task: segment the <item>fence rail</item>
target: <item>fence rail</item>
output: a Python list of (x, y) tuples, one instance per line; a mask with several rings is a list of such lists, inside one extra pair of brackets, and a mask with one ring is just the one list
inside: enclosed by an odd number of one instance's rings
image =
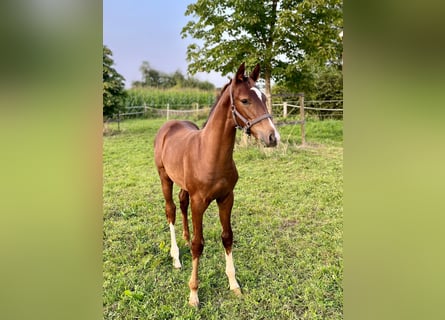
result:
[[(329, 112), (339, 112), (343, 113), (343, 108), (321, 108), (305, 106), (305, 103), (313, 105), (314, 104), (337, 103), (343, 103), (343, 100), (327, 100), (323, 101), (319, 100), (304, 101), (304, 94), (298, 94), (298, 104), (292, 104), (286, 101), (279, 103), (273, 103), (271, 107), (278, 107), (282, 106), (282, 117), (286, 118), (295, 110), (299, 109), (299, 120), (287, 122), (279, 123), (277, 125), (295, 124), (295, 125), (299, 124), (301, 127), (301, 135), (302, 145), (306, 145), (305, 132), (305, 125), (306, 119), (305, 110)], [(166, 105), (166, 109), (155, 108), (146, 105), (140, 106), (134, 106), (126, 107), (125, 109), (130, 111), (131, 110), (139, 109), (142, 111), (117, 113), (118, 130), (120, 130), (120, 122), (122, 117), (132, 115), (146, 115), (150, 112), (153, 112), (159, 115), (166, 116), (167, 120), (172, 116), (176, 115), (181, 116), (189, 114), (194, 115), (198, 115), (204, 112), (208, 113), (211, 108), (205, 107), (199, 110), (199, 104), (195, 103), (193, 109), (176, 109), (178, 107), (191, 106), (189, 105), (174, 105), (175, 109), (170, 108), (169, 104)], [(289, 107), (292, 110), (288, 110)]]
[(131, 112), (127, 112), (121, 113), (119, 110), (118, 113), (114, 115), (119, 120), (122, 116), (133, 115), (146, 115), (150, 111), (157, 113), (161, 115), (167, 116), (167, 121), (170, 115), (192, 114), (196, 114), (209, 111), (211, 108), (207, 107), (199, 109), (199, 104), (196, 103), (194, 109), (177, 109), (177, 107), (190, 106), (188, 105), (175, 105), (175, 109), (171, 109), (169, 104), (166, 105), (167, 109), (156, 108), (145, 105), (141, 106), (130, 106), (125, 108), (125, 110), (131, 110), (138, 109), (142, 111)]
[[(341, 108), (322, 108), (310, 107), (304, 106), (304, 109), (307, 110), (326, 111), (334, 111), (343, 112), (343, 109)], [(297, 108), (301, 108), (300, 107), (299, 105), (294, 105), (287, 103), (287, 107)], [(276, 103), (271, 105), (275, 106), (282, 106), (285, 104), (283, 103)], [(330, 100), (326, 102), (340, 102), (343, 100)], [(309, 101), (305, 103), (313, 102), (315, 101)]]

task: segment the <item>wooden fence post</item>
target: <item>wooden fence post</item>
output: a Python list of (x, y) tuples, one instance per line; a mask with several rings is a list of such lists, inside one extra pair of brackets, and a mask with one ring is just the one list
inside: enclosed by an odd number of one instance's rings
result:
[(304, 101), (304, 94), (300, 94), (299, 98), (300, 102), (300, 112), (301, 130), (301, 135), (302, 143), (303, 147), (306, 143), (305, 138), (305, 120)]
[(169, 103), (167, 103), (167, 122), (169, 119)]
[(287, 102), (285, 102), (287, 101), (283, 102), (283, 117), (286, 118), (287, 116)]
[(118, 125), (118, 131), (120, 131), (120, 110), (118, 109), (117, 119)]

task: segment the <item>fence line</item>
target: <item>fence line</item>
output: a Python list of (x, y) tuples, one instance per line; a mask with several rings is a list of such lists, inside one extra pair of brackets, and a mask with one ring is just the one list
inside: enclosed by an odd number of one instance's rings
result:
[[(210, 110), (209, 106), (199, 110), (199, 106), (196, 102), (196, 107), (193, 109), (173, 109), (169, 108), (169, 104), (167, 104), (167, 109), (163, 109), (151, 107), (146, 105), (138, 106), (129, 106), (125, 108), (126, 110), (139, 109), (143, 109), (143, 111), (136, 112), (132, 112), (118, 113), (117, 116), (122, 116), (142, 114), (146, 114), (148, 110), (156, 112), (160, 114), (184, 114), (201, 112)], [(327, 111), (332, 111), (343, 112), (343, 108), (321, 108), (304, 106), (304, 110)], [(310, 101), (305, 101), (305, 104), (318, 104), (339, 102), (343, 102), (343, 100), (312, 100)], [(275, 103), (271, 105), (276, 107), (280, 106), (294, 108), (300, 108), (300, 105), (297, 105), (286, 102), (281, 103)], [(175, 105), (175, 107), (189, 106), (191, 105), (186, 104), (184, 105)]]
[(343, 102), (343, 100), (313, 100), (311, 101), (306, 101), (306, 103), (326, 103), (339, 102)]
[[(335, 103), (343, 102), (343, 100), (314, 100), (304, 101), (304, 94), (298, 94), (298, 104), (292, 104), (285, 100), (283, 103), (276, 103), (271, 105), (277, 107), (282, 106), (282, 112), (283, 118), (287, 118), (292, 112), (298, 108), (300, 112), (300, 119), (296, 121), (288, 122), (283, 123), (286, 124), (299, 124), (301, 127), (301, 135), (302, 145), (305, 145), (306, 142), (305, 137), (305, 123), (306, 121), (305, 110), (324, 111), (335, 112), (339, 112), (343, 113), (343, 108), (340, 109), (336, 108), (327, 108), (307, 107), (304, 103), (314, 105), (312, 104)], [(288, 113), (288, 107), (292, 108)]]
[[(334, 109), (310, 107), (305, 106), (304, 95), (298, 95), (298, 105), (287, 103), (289, 102), (277, 103), (271, 105), (276, 107), (283, 106), (283, 117), (286, 118), (294, 110), (298, 108), (300, 112), (300, 119), (289, 123), (285, 122), (277, 125), (291, 124), (300, 125), (301, 127), (301, 135), (302, 145), (306, 145), (305, 132), (305, 125), (306, 121), (305, 114), (305, 110), (326, 111), (339, 112), (343, 112), (343, 109)], [(140, 106), (134, 106), (126, 107), (125, 110), (142, 109), (144, 111), (122, 113), (118, 112), (117, 116), (118, 130), (120, 130), (120, 126), (121, 116), (132, 115), (145, 114), (149, 111), (153, 111), (159, 114), (166, 115), (168, 121), (171, 114), (179, 115), (190, 114), (197, 114), (205, 111), (210, 112), (210, 107), (199, 109), (199, 104), (195, 103), (193, 109), (171, 109), (169, 104), (166, 105), (167, 109), (154, 108), (146, 105)], [(323, 101), (319, 100), (315, 100), (311, 101), (306, 101), (307, 104), (313, 104), (317, 103), (320, 104), (324, 103), (343, 102), (343, 100), (327, 100)], [(175, 105), (175, 107), (182, 106), (191, 106), (189, 105)], [(288, 112), (287, 107), (294, 108)]]
[(306, 107), (305, 108), (305, 109), (310, 110), (326, 111), (343, 111), (343, 109), (333, 108), (332, 109), (322, 108)]
[[(209, 112), (211, 108), (207, 107), (199, 109), (199, 103), (193, 103), (193, 109), (171, 109), (169, 103), (166, 104), (167, 109), (154, 108), (146, 105), (138, 106), (128, 106), (124, 108), (129, 111), (138, 109), (142, 111), (130, 112), (123, 112), (122, 114), (119, 109), (117, 114), (114, 114), (112, 118), (116, 119), (118, 124), (118, 130), (120, 130), (120, 123), (124, 116), (138, 115), (146, 115), (150, 111), (155, 112), (160, 115), (166, 116), (169, 121), (170, 115), (175, 115), (194, 114), (196, 115), (203, 112)], [(174, 107), (180, 107), (191, 106), (190, 104), (179, 104)]]
[[(305, 105), (304, 109), (306, 110), (310, 110), (327, 111), (343, 111), (343, 109), (335, 108), (330, 109), (328, 108), (324, 108), (306, 107)], [(287, 107), (300, 108), (300, 106), (296, 105), (294, 105), (287, 103)], [(283, 103), (279, 104), (273, 104), (273, 106), (283, 106)], [(334, 100), (331, 100), (327, 102), (332, 102), (336, 100)], [(343, 101), (341, 100), (337, 100), (338, 101)]]
[(207, 108), (197, 109), (161, 109), (157, 108), (147, 107), (146, 109), (162, 113), (166, 112), (175, 113), (180, 113), (178, 114), (185, 113), (183, 114), (189, 113), (193, 113), (206, 111), (210, 111), (210, 108), (206, 107)]

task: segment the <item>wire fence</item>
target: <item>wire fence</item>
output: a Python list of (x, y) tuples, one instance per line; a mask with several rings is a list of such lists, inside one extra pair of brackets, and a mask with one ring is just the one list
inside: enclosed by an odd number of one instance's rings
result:
[[(304, 101), (304, 94), (298, 94), (298, 100), (288, 101), (284, 101), (280, 103), (273, 103), (272, 107), (274, 118), (278, 120), (277, 125), (301, 125), (301, 134), (302, 144), (305, 145), (305, 123), (308, 118), (314, 118), (318, 120), (323, 120), (328, 118), (333, 119), (343, 119), (343, 100), (314, 100)], [(166, 104), (164, 109), (145, 105), (141, 106), (134, 106), (126, 107), (124, 112), (119, 112), (107, 121), (118, 121), (118, 130), (120, 130), (120, 122), (126, 118), (137, 117), (156, 118), (163, 117), (167, 120), (174, 119), (182, 119), (191, 117), (195, 119), (207, 117), (210, 111), (210, 107), (205, 106), (201, 109), (198, 103), (193, 103), (191, 109), (189, 105), (174, 105)], [(316, 107), (318, 106), (327, 106), (325, 107)], [(180, 107), (186, 107), (183, 109)]]
[[(151, 107), (146, 105), (140, 106), (135, 106), (127, 107), (124, 109), (130, 112), (119, 112), (113, 117), (119, 119), (123, 119), (123, 117), (129, 116), (162, 117), (166, 117), (168, 121), (172, 117), (195, 116), (201, 116), (209, 114), (210, 109), (209, 107), (199, 108), (199, 104), (193, 104), (193, 109), (181, 109), (181, 107), (190, 107), (190, 105), (173, 105), (174, 108), (170, 108), (170, 104), (166, 104), (166, 109)], [(133, 110), (140, 110), (138, 111), (131, 111)]]
[[(314, 118), (319, 120), (330, 119), (343, 119), (343, 100), (309, 100), (304, 102), (305, 117), (309, 118)], [(302, 112), (300, 111), (301, 103), (301, 99), (296, 100), (286, 100), (281, 102), (273, 103), (272, 105), (273, 113), (275, 117), (280, 117), (285, 118), (298, 116)]]
[(168, 102), (165, 106), (155, 107), (145, 105), (139, 106), (133, 106), (125, 107), (123, 112), (120, 110), (110, 118), (105, 121), (108, 122), (118, 122), (118, 130), (120, 130), (120, 122), (126, 119), (133, 118), (166, 118), (166, 120), (175, 119), (193, 119), (206, 118), (210, 111), (210, 107), (206, 106), (200, 108), (199, 104), (197, 103), (182, 105), (179, 104), (171, 105)]
[[(201, 109), (196, 102), (191, 110), (189, 105), (172, 105), (172, 107), (168, 104), (162, 107), (151, 107), (146, 105), (125, 107), (125, 112), (119, 112), (111, 118), (115, 120), (119, 119), (122, 120), (126, 117), (134, 116), (157, 117), (166, 117), (168, 119), (176, 117), (199, 116), (207, 116), (211, 108), (206, 106)], [(311, 100), (309, 101), (304, 101), (304, 110), (309, 111), (305, 114), (309, 116), (314, 115), (323, 118), (338, 118), (343, 116), (343, 108), (331, 108), (316, 107), (316, 105), (322, 105), (328, 103), (339, 103), (343, 104), (343, 100)], [(274, 117), (285, 118), (297, 115), (301, 107), (298, 101), (292, 102), (272, 103), (273, 110)]]

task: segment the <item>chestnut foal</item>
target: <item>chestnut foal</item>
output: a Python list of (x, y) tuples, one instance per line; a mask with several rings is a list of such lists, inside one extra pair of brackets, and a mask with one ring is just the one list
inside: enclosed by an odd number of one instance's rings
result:
[(220, 96), (212, 109), (205, 125), (201, 130), (190, 121), (169, 121), (160, 128), (155, 139), (155, 162), (160, 177), (165, 203), (165, 211), (171, 234), (171, 254), (175, 268), (181, 267), (175, 232), (176, 207), (172, 198), (173, 182), (181, 188), (179, 196), (183, 222), (183, 237), (190, 244), (187, 212), (190, 200), (193, 226), (193, 237), (191, 243), (192, 271), (189, 283), (190, 293), (189, 303), (193, 306), (199, 306), (198, 291), (198, 271), (199, 259), (203, 251), (204, 243), (202, 222), (204, 212), (213, 200), (217, 202), (222, 230), (221, 238), (225, 249), (226, 267), (225, 271), (229, 281), (230, 289), (239, 295), (241, 291), (235, 276), (235, 270), (232, 255), (233, 234), (231, 227), (231, 212), (234, 200), (233, 190), (238, 178), (237, 170), (232, 156), (234, 147), (237, 127), (263, 141), (266, 146), (273, 147), (279, 143), (279, 135), (267, 110), (264, 96), (255, 86), (260, 70), (258, 64), (248, 78), (244, 74), (246, 66), (242, 63), (235, 76), (222, 90)]

